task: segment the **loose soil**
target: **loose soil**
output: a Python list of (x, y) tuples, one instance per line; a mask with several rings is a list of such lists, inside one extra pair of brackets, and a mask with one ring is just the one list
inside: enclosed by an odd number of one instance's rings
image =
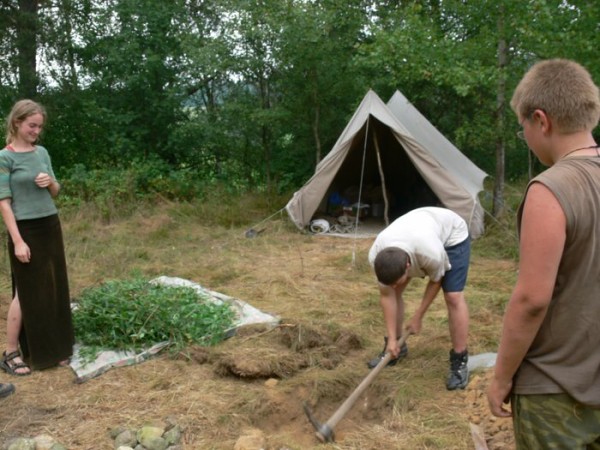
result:
[[(321, 423), (326, 421), (369, 373), (365, 362), (381, 350), (383, 331), (376, 287), (365, 257), (372, 240), (306, 236), (291, 228), (284, 220), (272, 221), (265, 232), (249, 240), (242, 229), (206, 227), (182, 221), (167, 208), (152, 215), (137, 215), (116, 224), (93, 224), (83, 228), (75, 219), (63, 218), (73, 296), (82, 289), (106, 279), (123, 277), (134, 268), (149, 276), (167, 275), (189, 279), (206, 287), (240, 299), (281, 319), (277, 327), (251, 326), (240, 329), (235, 336), (211, 348), (193, 346), (175, 355), (167, 350), (142, 364), (111, 370), (94, 379), (78, 385), (70, 368), (59, 367), (36, 372), (26, 377), (13, 377), (0, 373), (0, 381), (14, 382), (18, 392), (0, 403), (0, 446), (13, 437), (49, 434), (70, 449), (113, 449), (109, 431), (118, 426), (137, 428), (146, 423), (177, 422), (183, 429), (184, 449), (226, 449), (241, 448), (241, 436), (261, 436), (265, 449), (300, 449), (323, 448), (350, 449), (474, 449), (469, 423), (480, 426), (490, 449), (513, 449), (511, 421), (490, 416), (485, 396), (490, 370), (474, 372), (465, 391), (447, 392), (444, 385), (449, 346), (446, 311), (442, 299), (437, 299), (428, 312), (421, 335), (409, 338), (409, 357), (400, 364), (383, 370), (335, 428), (335, 444), (320, 444), (302, 406), (305, 401)], [(478, 256), (476, 242), (467, 295), (471, 312), (470, 353), (496, 351), (504, 302), (509, 294), (515, 271), (514, 262)], [(415, 311), (424, 283), (414, 279), (407, 296), (407, 314)], [(10, 289), (8, 274), (0, 285), (0, 317), (6, 318)], [(121, 256), (128, 269), (118, 265), (119, 256), (102, 250), (123, 244)], [(5, 338), (2, 332), (0, 343), (4, 348)]]

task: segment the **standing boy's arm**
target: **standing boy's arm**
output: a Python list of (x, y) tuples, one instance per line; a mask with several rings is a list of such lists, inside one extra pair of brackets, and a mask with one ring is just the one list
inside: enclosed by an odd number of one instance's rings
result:
[(520, 257), (518, 278), (504, 315), (502, 335), (497, 357), (494, 377), (488, 389), (488, 400), (492, 414), (501, 417), (509, 417), (511, 412), (503, 408), (502, 404), (510, 394), (514, 375), (524, 358), (544, 319), (553, 291), (566, 237), (566, 219), (560, 204), (550, 190), (540, 183), (534, 183), (529, 189), (525, 199), (520, 234)]

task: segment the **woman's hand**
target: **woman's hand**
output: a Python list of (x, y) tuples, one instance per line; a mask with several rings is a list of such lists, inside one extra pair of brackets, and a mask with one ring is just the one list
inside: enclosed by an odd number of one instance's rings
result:
[(29, 263), (31, 258), (30, 248), (28, 246), (23, 240), (21, 243), (17, 244), (14, 245), (15, 249), (15, 255), (18, 260), (22, 263)]
[(51, 185), (54, 180), (52, 178), (49, 174), (42, 172), (40, 172), (36, 177), (34, 180), (36, 184), (38, 187), (43, 189), (47, 188)]

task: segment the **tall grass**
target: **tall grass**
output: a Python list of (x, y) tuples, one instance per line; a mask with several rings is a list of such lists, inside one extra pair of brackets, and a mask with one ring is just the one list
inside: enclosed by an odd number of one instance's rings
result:
[(133, 161), (126, 167), (118, 167), (99, 169), (88, 169), (82, 165), (76, 165), (61, 177), (62, 191), (57, 201), (64, 214), (78, 214), (83, 210), (86, 216), (93, 220), (99, 219), (107, 223), (153, 207), (158, 204), (178, 204), (176, 213), (180, 218), (193, 217), (205, 224), (225, 226), (238, 226), (260, 220), (269, 214), (282, 208), (288, 197), (288, 193), (277, 193), (262, 188), (246, 189), (242, 190), (235, 185), (216, 180), (201, 179), (194, 170), (186, 168), (173, 169), (160, 160), (141, 161)]
[(516, 222), (516, 218), (517, 212), (525, 191), (527, 180), (521, 180), (511, 183), (505, 184), (505, 189), (503, 197), (504, 203), (504, 212), (501, 217), (494, 217), (492, 213), (493, 209), (493, 189), (492, 180), (487, 180), (484, 191), (480, 196), (481, 202), (485, 212), (485, 231), (482, 237), (474, 242), (473, 246), (473, 250), (477, 255), (496, 258), (506, 258), (514, 260), (518, 259), (518, 236)]

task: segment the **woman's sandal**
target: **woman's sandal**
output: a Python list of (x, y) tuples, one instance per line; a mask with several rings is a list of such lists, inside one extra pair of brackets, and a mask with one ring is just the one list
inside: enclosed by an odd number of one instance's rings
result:
[[(2, 358), (0, 361), (0, 367), (6, 372), (11, 375), (20, 376), (26, 376), (31, 374), (31, 370), (27, 364), (23, 362), (17, 362), (13, 361), (17, 358), (20, 358), (20, 354), (18, 350), (7, 354), (3, 351)], [(17, 372), (18, 369), (30, 369), (26, 372)]]

